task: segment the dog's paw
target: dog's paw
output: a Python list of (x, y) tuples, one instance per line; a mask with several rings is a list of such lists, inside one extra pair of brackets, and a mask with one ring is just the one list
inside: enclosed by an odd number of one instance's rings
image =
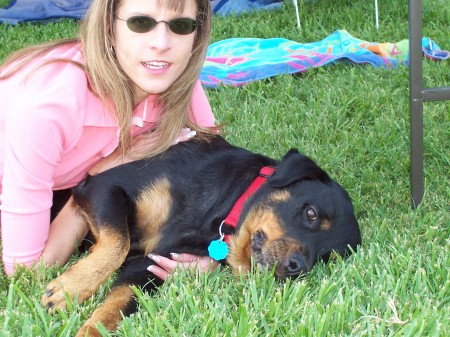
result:
[(56, 309), (65, 309), (67, 306), (66, 300), (66, 296), (73, 301), (74, 295), (77, 291), (73, 286), (69, 280), (62, 275), (48, 284), (46, 288), (44, 293), (41, 298), (41, 305), (52, 311)]
[(78, 332), (75, 337), (87, 337), (85, 336), (92, 337), (102, 337), (102, 336), (98, 330), (94, 327), (92, 326), (84, 325)]
[(49, 283), (46, 288), (44, 293), (41, 298), (41, 306), (46, 307), (49, 311), (53, 311), (56, 309), (65, 309), (67, 305), (66, 299), (68, 298), (73, 301), (76, 295), (78, 303), (80, 303), (92, 295), (92, 290), (88, 288), (83, 287), (83, 282), (75, 278), (69, 276), (67, 272)]

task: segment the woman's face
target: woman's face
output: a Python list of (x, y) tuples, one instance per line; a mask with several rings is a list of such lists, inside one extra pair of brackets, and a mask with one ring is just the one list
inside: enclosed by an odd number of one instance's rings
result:
[(117, 10), (114, 22), (115, 35), (114, 48), (118, 62), (125, 72), (135, 84), (135, 92), (139, 103), (150, 94), (160, 94), (170, 87), (185, 69), (190, 58), (195, 36), (195, 32), (185, 35), (179, 35), (171, 31), (165, 22), (160, 22), (150, 31), (143, 33), (134, 32), (128, 28), (126, 20), (134, 16), (147, 16), (159, 21), (170, 21), (177, 18), (184, 18), (197, 19), (197, 6), (195, 0), (187, 0), (182, 11), (174, 11), (158, 5), (164, 1), (152, 0), (122, 0)]

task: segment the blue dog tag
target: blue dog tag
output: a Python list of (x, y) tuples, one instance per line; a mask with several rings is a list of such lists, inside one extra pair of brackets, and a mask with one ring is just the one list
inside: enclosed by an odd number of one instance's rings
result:
[(217, 240), (215, 240), (211, 242), (208, 248), (209, 256), (213, 259), (218, 261), (226, 258), (227, 255), (229, 250), (227, 244), (221, 239)]

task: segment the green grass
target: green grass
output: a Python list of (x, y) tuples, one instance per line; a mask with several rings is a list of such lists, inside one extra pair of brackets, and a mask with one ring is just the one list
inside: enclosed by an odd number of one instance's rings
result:
[[(281, 76), (253, 83), (240, 88), (224, 87), (206, 91), (219, 122), (224, 122), (228, 139), (235, 144), (276, 157), (282, 156), (292, 146), (311, 156), (348, 190), (353, 199), (365, 242), (357, 254), (346, 260), (318, 266), (304, 279), (284, 284), (275, 282), (269, 273), (257, 272), (247, 280), (235, 279), (227, 269), (219, 273), (197, 276), (180, 272), (153, 297), (136, 291), (142, 310), (123, 321), (117, 334), (104, 333), (105, 336), (450, 336), (450, 226), (449, 154), (450, 150), (450, 102), (425, 103), (424, 116), (425, 162), (425, 194), (422, 204), (415, 210), (411, 209), (409, 174), (409, 135), (408, 70), (405, 66), (392, 70), (339, 63), (292, 76)], [(312, 42), (324, 38), (337, 29), (346, 29), (354, 36), (367, 41), (394, 42), (408, 38), (407, 1), (380, 1), (380, 30), (375, 30), (373, 1), (351, 0), (318, 0), (313, 3), (299, 1), (303, 29), (295, 29), (294, 7), (288, 0), (281, 11), (246, 14), (239, 17), (214, 18), (213, 41), (231, 37), (283, 37), (301, 42)], [(66, 268), (53, 268), (49, 270), (22, 271), (11, 280), (0, 273), (0, 336), (71, 336), (105, 295), (111, 280), (89, 301), (52, 316), (40, 308), (39, 299), (46, 283)], [(40, 25), (0, 26), (0, 61), (13, 50), (25, 45), (58, 37), (74, 36), (76, 29), (76, 22), (65, 20), (54, 24)], [(424, 22), (423, 35), (432, 38), (443, 49), (450, 50), (450, 7), (447, 0), (424, 1)], [(424, 61), (425, 86), (450, 86), (449, 63)]]

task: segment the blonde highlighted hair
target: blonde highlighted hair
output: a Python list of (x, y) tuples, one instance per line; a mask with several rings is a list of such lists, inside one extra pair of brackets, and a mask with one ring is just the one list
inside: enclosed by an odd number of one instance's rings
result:
[[(123, 153), (129, 150), (132, 144), (130, 129), (133, 110), (136, 101), (132, 81), (121, 68), (115, 56), (112, 46), (115, 39), (113, 27), (114, 15), (120, 4), (120, 0), (94, 0), (80, 25), (79, 38), (54, 41), (22, 49), (14, 53), (5, 61), (4, 66), (14, 62), (14, 66), (7, 69), (0, 79), (8, 78), (24, 65), (37, 56), (47, 53), (51, 49), (64, 44), (80, 41), (82, 46), (84, 58), (84, 64), (76, 64), (85, 70), (91, 89), (114, 113), (120, 129), (120, 142)], [(189, 113), (193, 91), (203, 65), (209, 43), (212, 21), (212, 16), (210, 6), (210, 0), (195, 0), (198, 9), (197, 18), (197, 26), (192, 53), (185, 71), (180, 76), (167, 90), (159, 95), (158, 103), (162, 108), (161, 117), (154, 132), (158, 135), (157, 142), (153, 143), (151, 147), (137, 149), (131, 153), (135, 159), (149, 157), (165, 151), (175, 140), (184, 126), (196, 131), (203, 137), (207, 138), (212, 134), (217, 133), (217, 128), (202, 128), (190, 120)], [(158, 0), (160, 6), (176, 10), (182, 10), (186, 0)], [(54, 59), (43, 63), (67, 61), (63, 59)]]

